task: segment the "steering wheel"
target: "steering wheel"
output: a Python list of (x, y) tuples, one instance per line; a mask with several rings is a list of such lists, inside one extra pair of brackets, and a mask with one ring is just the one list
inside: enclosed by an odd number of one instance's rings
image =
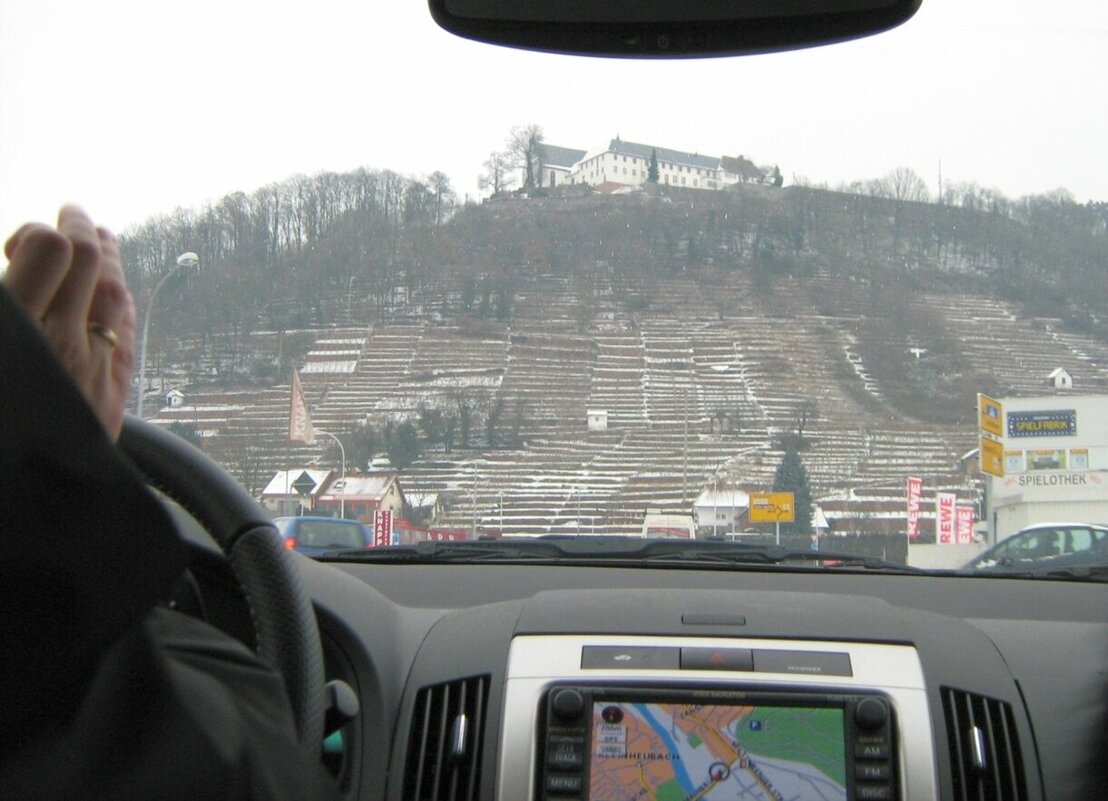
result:
[(324, 714), (324, 671), (319, 633), (311, 603), (302, 586), (291, 556), (263, 508), (213, 460), (191, 444), (153, 424), (128, 415), (124, 423), (118, 446), (149, 484), (178, 503), (198, 520), (223, 550), (241, 587), (252, 617), (259, 656), (282, 674), (297, 726), (298, 742), (304, 751), (318, 756), (322, 741)]

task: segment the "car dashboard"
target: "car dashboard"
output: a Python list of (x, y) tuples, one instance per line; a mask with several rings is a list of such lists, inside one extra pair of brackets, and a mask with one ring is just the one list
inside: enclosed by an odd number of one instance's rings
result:
[[(552, 801), (625, 798), (1082, 799), (1105, 797), (1104, 746), (1108, 725), (1108, 629), (1102, 584), (999, 577), (896, 575), (848, 570), (714, 569), (572, 564), (380, 564), (314, 561), (297, 556), (296, 562), (316, 605), (329, 678), (347, 681), (362, 702), (359, 714), (342, 729), (341, 757), (332, 764), (348, 799), (485, 799)], [(717, 724), (719, 749), (734, 748), (734, 759), (693, 765), (686, 740), (671, 740), (662, 729), (649, 750), (634, 745), (630, 716), (673, 715), (665, 723), (673, 734), (691, 712), (732, 722), (749, 710), (765, 710), (799, 731), (779, 765), (753, 759)], [(655, 795), (646, 775), (676, 763), (687, 773)], [(804, 781), (804, 771), (817, 765), (839, 779), (828, 789)], [(746, 783), (724, 784), (733, 768)]]

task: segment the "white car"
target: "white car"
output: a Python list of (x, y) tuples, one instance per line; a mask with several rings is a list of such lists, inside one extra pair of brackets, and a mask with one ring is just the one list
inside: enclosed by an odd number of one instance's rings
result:
[(966, 569), (987, 570), (1009, 570), (1036, 569), (1082, 565), (1108, 565), (1108, 527), (1083, 523), (1061, 522), (1034, 524), (1006, 538), (965, 565)]

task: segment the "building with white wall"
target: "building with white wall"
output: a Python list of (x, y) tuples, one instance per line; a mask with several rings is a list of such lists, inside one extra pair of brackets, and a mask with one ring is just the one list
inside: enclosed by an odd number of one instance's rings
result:
[[(604, 145), (587, 152), (546, 144), (542, 145), (541, 186), (551, 186), (568, 184), (593, 186), (614, 185), (637, 187), (647, 182), (651, 161), (656, 160), (658, 168), (658, 184), (695, 189), (718, 190), (740, 183), (781, 185), (780, 171), (776, 168), (761, 168), (742, 156), (734, 157), (709, 156), (623, 140), (617, 136)], [(575, 162), (567, 167), (567, 160), (578, 154)]]
[(992, 538), (1001, 539), (1033, 523), (1063, 521), (1108, 524), (1108, 396), (1051, 395), (1041, 397), (1000, 399), (1003, 410), (1004, 477), (989, 476), (987, 503)]
[(568, 177), (577, 163), (586, 156), (586, 151), (541, 143), (539, 147), (541, 166), (539, 176), (539, 187), (551, 187), (560, 186), (569, 182)]

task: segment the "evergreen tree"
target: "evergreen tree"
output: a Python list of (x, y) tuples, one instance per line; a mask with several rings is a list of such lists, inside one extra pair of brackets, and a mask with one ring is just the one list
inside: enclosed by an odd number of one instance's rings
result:
[(405, 422), (390, 430), (386, 440), (385, 449), (390, 462), (397, 471), (402, 471), (412, 464), (420, 455), (421, 443), (415, 426), (409, 422)]
[(659, 170), (656, 149), (652, 149), (652, 152), (648, 168), (648, 172), (647, 181), (653, 183), (658, 183), (659, 179)]
[(794, 523), (782, 523), (780, 532), (791, 534), (810, 534), (812, 525), (812, 501), (807, 472), (795, 447), (790, 446), (786, 450), (781, 462), (776, 469), (773, 486), (774, 491), (794, 493)]
[(203, 444), (202, 439), (197, 430), (193, 425), (179, 421), (175, 421), (169, 425), (168, 430), (172, 433), (188, 442), (192, 445), (199, 449), (203, 449)]

